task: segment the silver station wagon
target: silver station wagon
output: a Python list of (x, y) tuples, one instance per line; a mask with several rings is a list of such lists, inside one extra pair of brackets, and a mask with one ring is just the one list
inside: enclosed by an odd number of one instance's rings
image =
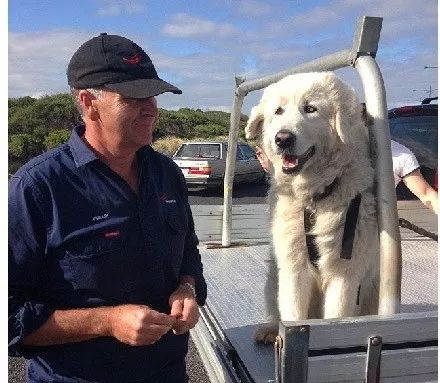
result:
[[(222, 185), (225, 173), (227, 149), (227, 142), (188, 142), (182, 144), (173, 156), (174, 162), (179, 166), (183, 173), (188, 187), (218, 187)], [(261, 182), (266, 179), (266, 175), (259, 162), (253, 148), (244, 143), (237, 143), (236, 163), (234, 183), (242, 183)]]

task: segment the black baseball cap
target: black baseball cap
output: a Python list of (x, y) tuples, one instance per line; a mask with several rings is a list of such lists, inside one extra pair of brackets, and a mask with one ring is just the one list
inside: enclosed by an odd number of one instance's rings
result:
[(137, 98), (145, 98), (158, 95), (168, 91), (180, 95), (182, 90), (159, 78), (151, 60), (141, 47), (130, 40), (120, 36), (102, 33), (98, 36), (94, 37), (81, 45), (73, 55), (68, 65), (67, 71), (68, 83), (71, 87), (78, 89), (94, 88), (103, 86), (126, 97)]

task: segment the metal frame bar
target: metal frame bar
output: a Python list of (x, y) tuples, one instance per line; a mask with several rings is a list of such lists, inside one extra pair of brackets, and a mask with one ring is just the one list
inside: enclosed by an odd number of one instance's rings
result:
[(366, 105), (368, 112), (374, 119), (374, 124), (371, 128), (370, 132), (376, 147), (375, 175), (376, 183), (377, 211), (380, 245), (380, 278), (379, 301), (379, 314), (384, 315), (400, 312), (401, 290), (401, 276), (402, 264), (400, 234), (398, 223), (397, 203), (393, 175), (391, 145), (385, 92), (383, 80), (378, 66), (373, 57), (365, 55), (358, 58), (354, 64), (361, 78), (364, 88)]
[[(393, 352), (402, 352), (403, 356), (405, 351), (434, 349), (438, 338), (437, 329), (438, 315), (437, 311), (427, 312), (396, 314), (389, 316), (366, 316), (324, 320), (312, 319), (279, 323), (279, 335), (276, 342), (277, 349), (275, 360), (275, 382), (280, 383), (292, 382), (299, 383), (306, 383), (308, 379), (312, 379), (313, 368), (321, 368), (320, 374), (325, 373), (325, 366), (329, 358), (335, 357), (334, 362), (340, 361), (342, 366), (335, 366), (339, 369), (340, 379), (344, 375), (344, 382), (348, 374), (362, 374), (365, 383), (376, 383), (380, 381), (381, 367), (381, 354), (383, 345), (394, 345)], [(349, 362), (349, 358), (364, 352), (358, 348), (368, 346), (365, 355), (363, 374), (359, 369), (352, 371)], [(338, 359), (333, 350), (338, 349), (342, 359)], [(315, 355), (310, 358), (309, 353), (320, 352), (319, 356)], [(384, 370), (389, 372), (390, 365), (386, 365)], [(394, 372), (392, 376), (399, 378), (399, 374)], [(424, 373), (433, 373), (428, 368)], [(426, 333), (420, 333), (421, 326)], [(336, 381), (333, 374), (331, 381)], [(427, 366), (431, 363), (424, 362)], [(326, 358), (320, 360), (316, 358)]]
[(288, 383), (292, 382), (299, 383), (306, 383), (308, 375), (308, 360), (309, 344), (310, 326), (306, 325), (286, 327), (280, 322), (279, 331), (282, 342), (280, 366), (281, 378), (280, 383)]
[(377, 155), (375, 167), (376, 171), (378, 224), (380, 236), (380, 283), (379, 314), (391, 314), (399, 312), (401, 295), (401, 257), (400, 236), (398, 225), (397, 203), (392, 175), (392, 164), (385, 89), (380, 70), (375, 60), (382, 23), (382, 18), (364, 16), (359, 19), (351, 50), (344, 50), (328, 55), (279, 73), (248, 82), (237, 77), (234, 101), (231, 114), (231, 125), (228, 142), (228, 151), (224, 184), (224, 194), (222, 236), (222, 246), (227, 247), (231, 245), (232, 209), (232, 197), (235, 162), (241, 112), (244, 97), (252, 91), (261, 89), (277, 81), (290, 74), (314, 71), (330, 71), (350, 66), (355, 67), (359, 74), (364, 88), (367, 110), (374, 120), (371, 130), (372, 145), (376, 146), (374, 151)]

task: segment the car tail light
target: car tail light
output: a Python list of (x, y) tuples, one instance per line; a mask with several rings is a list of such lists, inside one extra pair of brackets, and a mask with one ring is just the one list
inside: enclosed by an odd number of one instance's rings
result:
[(211, 167), (209, 166), (205, 167), (190, 167), (188, 170), (188, 174), (199, 175), (210, 175), (211, 173)]
[(404, 114), (413, 113), (417, 111), (417, 109), (411, 106), (403, 106), (405, 107), (400, 107), (396, 109), (396, 114)]

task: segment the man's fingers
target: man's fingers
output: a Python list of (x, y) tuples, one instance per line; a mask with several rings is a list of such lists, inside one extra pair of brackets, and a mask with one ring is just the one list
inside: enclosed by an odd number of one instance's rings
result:
[(197, 322), (199, 317), (198, 304), (192, 299), (186, 299), (185, 298), (181, 317), (178, 317), (176, 322), (173, 328), (173, 333), (177, 335), (183, 334), (193, 328)]
[(181, 319), (186, 321), (190, 320), (191, 321), (198, 317), (198, 306), (194, 299), (188, 300), (190, 299), (186, 300), (185, 299), (185, 303), (183, 307), (182, 313), (182, 317)]
[(184, 305), (182, 300), (177, 299), (175, 300), (174, 300), (171, 307), (171, 311), (170, 315), (175, 318), (179, 318), (182, 316), (184, 308)]
[(169, 315), (155, 311), (156, 310), (151, 310), (149, 314), (150, 315), (151, 323), (154, 324), (158, 325), (162, 325), (170, 327), (175, 324), (176, 318), (171, 315)]

